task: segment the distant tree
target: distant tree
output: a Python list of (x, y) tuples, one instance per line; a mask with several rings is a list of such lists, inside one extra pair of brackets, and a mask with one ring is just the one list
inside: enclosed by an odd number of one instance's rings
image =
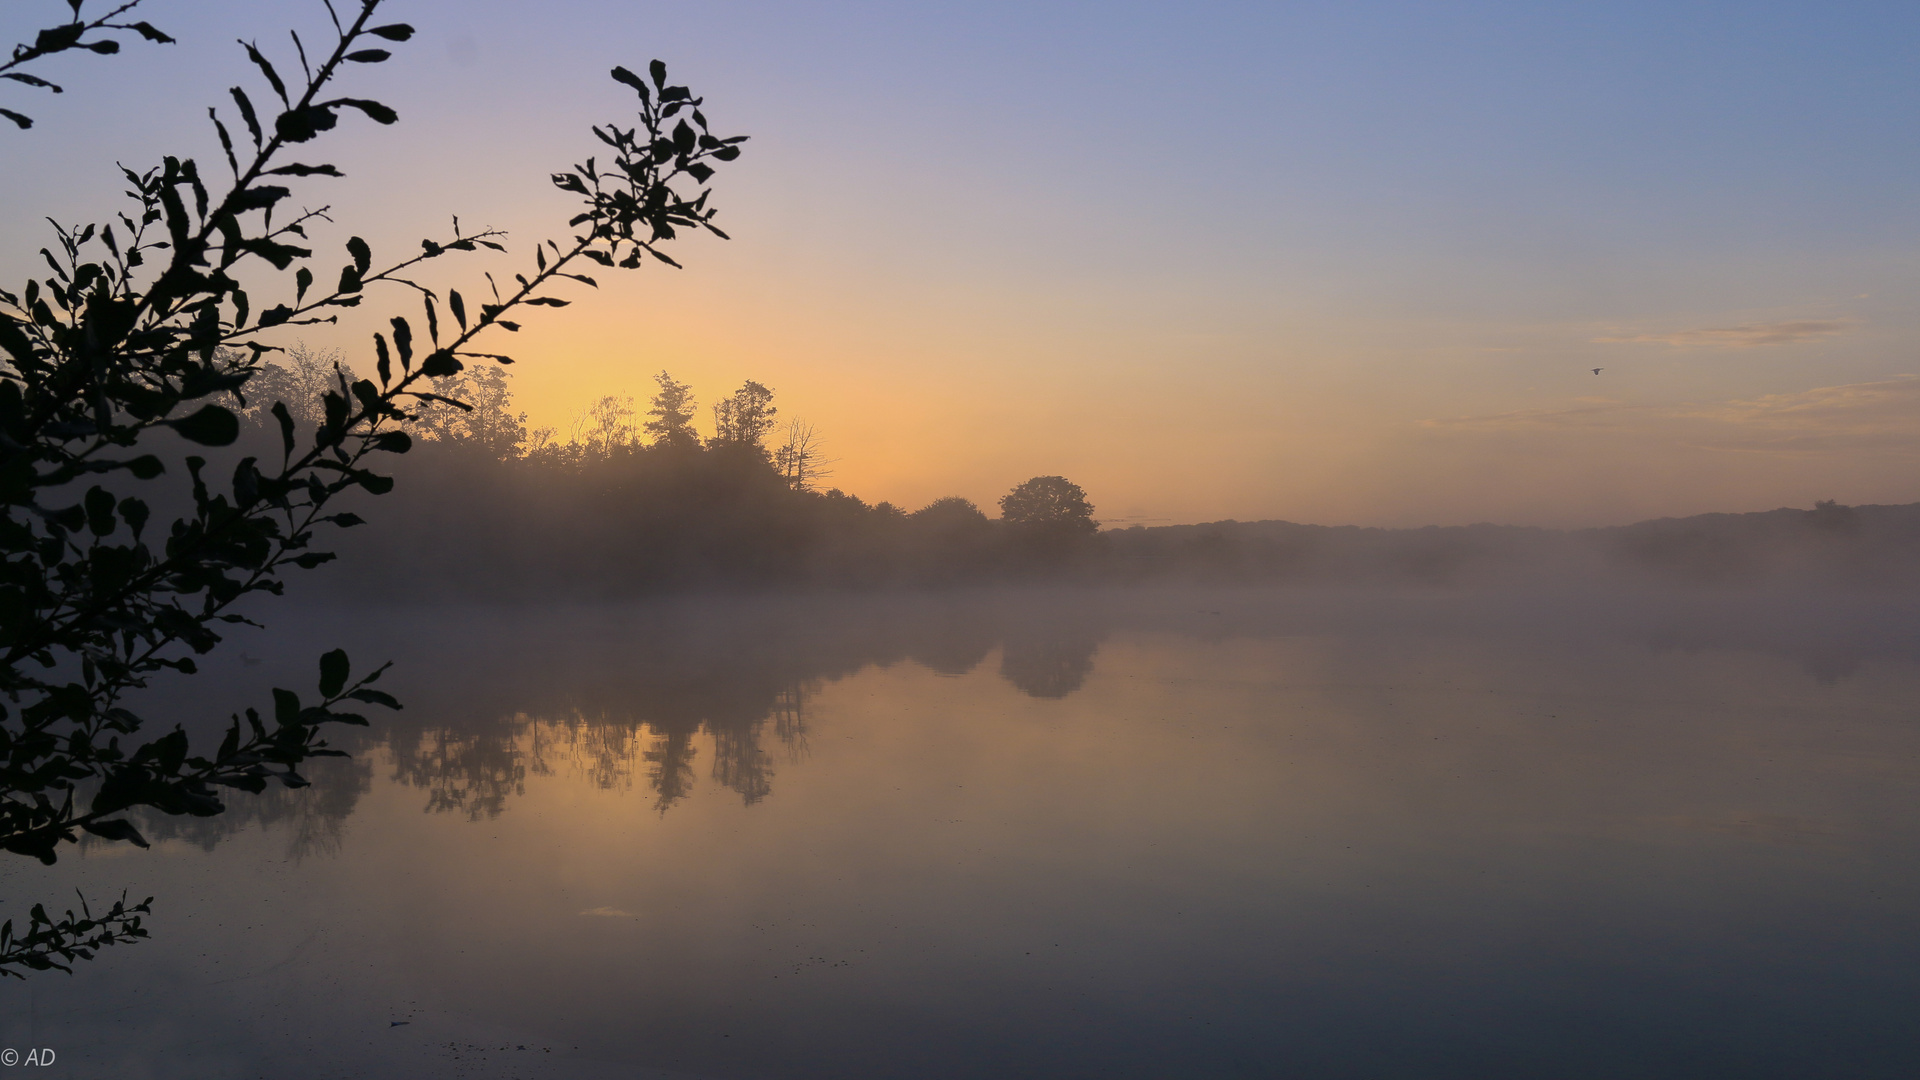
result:
[(715, 432), (709, 444), (715, 447), (751, 447), (764, 451), (763, 441), (775, 424), (774, 418), (778, 410), (772, 404), (773, 392), (757, 382), (747, 381), (733, 395), (713, 405)]
[[(475, 448), (500, 461), (518, 456), (529, 439), (525, 412), (515, 412), (506, 370), (496, 365), (475, 366), (455, 375), (433, 380), (434, 391), (442, 400), (430, 403), (416, 413), (416, 423), (426, 439)], [(463, 409), (449, 403), (457, 401), (468, 406)]]
[(1098, 527), (1093, 517), (1094, 509), (1079, 486), (1059, 476), (1042, 476), (1033, 478), (1019, 485), (1000, 500), (1003, 521), (1019, 529), (1058, 535), (1091, 535)]
[(934, 531), (944, 533), (984, 527), (989, 523), (989, 518), (970, 500), (956, 495), (938, 499), (910, 515), (913, 521)]
[(1816, 529), (1836, 533), (1849, 533), (1858, 531), (1860, 524), (1860, 518), (1855, 508), (1839, 504), (1834, 500), (1816, 501), (1813, 510), (1807, 512), (1807, 519)]
[(789, 421), (783, 443), (774, 453), (774, 463), (793, 490), (812, 491), (816, 481), (832, 475), (830, 461), (824, 457), (824, 451), (816, 428), (811, 424), (797, 418)]
[(609, 395), (599, 399), (576, 420), (576, 442), (580, 444), (588, 457), (602, 459), (610, 458), (620, 448), (631, 445), (635, 440), (636, 429), (632, 422), (635, 415), (634, 404), (632, 397), (618, 397)]
[[(434, 292), (411, 280), (424, 261), (501, 245), (493, 231), (422, 240), (417, 253), (377, 268), (363, 238), (346, 241), (347, 261), (315, 264), (308, 233), (325, 214), (287, 211), (295, 184), (343, 174), (303, 152), (355, 114), (388, 125), (398, 116), (384, 103), (331, 90), (347, 71), (390, 59), (389, 48), (414, 36), (411, 26), (372, 22), (383, 0), (357, 0), (333, 19), (333, 41), (298, 45), (299, 66), (282, 73), (259, 47), (242, 45), (265, 86), (229, 92), (237, 112), (212, 118), (232, 182), (173, 155), (144, 172), (121, 169), (133, 207), (109, 221), (54, 228), (47, 274), (0, 298), (0, 648), (0, 849), (50, 862), (82, 833), (145, 846), (128, 812), (207, 816), (223, 812), (222, 790), (306, 785), (298, 767), (327, 750), (327, 724), (367, 722), (352, 709), (396, 704), (337, 649), (320, 657), (317, 696), (276, 689), (269, 710), (234, 716), (218, 746), (192, 746), (183, 728), (152, 737), (129, 697), (161, 672), (195, 673), (194, 656), (215, 648), (243, 596), (281, 592), (285, 575), (333, 558), (313, 546), (322, 528), (360, 524), (333, 501), (354, 490), (385, 494), (394, 481), (373, 471), (377, 454), (406, 452), (415, 409), (444, 400), (432, 383), (499, 354), (478, 351), (476, 338), (517, 330), (523, 309), (565, 306), (551, 291), (567, 280), (593, 286), (585, 266), (636, 268), (684, 229), (716, 232), (704, 186), (717, 164), (739, 156), (738, 140), (710, 136), (700, 102), (655, 60), (646, 79), (619, 67), (611, 75), (640, 98), (632, 127), (594, 128), (605, 157), (551, 176), (555, 186), (580, 198), (569, 241), (540, 243), (517, 288), (470, 309), (457, 291)], [(285, 400), (267, 410), (280, 434), (281, 464), (248, 455), (210, 475), (204, 457), (172, 458), (182, 440), (203, 447), (228, 447), (240, 437), (240, 420), (225, 403), (245, 395), (289, 328), (323, 323), (397, 285), (424, 303), (424, 335), (399, 316), (373, 338), (374, 380), (332, 369), (317, 424), (301, 426)], [(56, 967), (139, 927), (131, 907), (52, 920), (37, 906), (25, 936), (0, 923), (0, 975)], [(126, 0), (103, 20), (80, 22), (81, 0), (67, 0), (75, 16), (0, 63), (5, 86), (45, 84), (17, 68), (47, 53), (75, 47), (111, 53), (111, 40), (89, 39), (140, 0)], [(151, 520), (163, 476), (179, 481), (180, 518)], [(166, 41), (143, 22), (123, 28)]]
[(687, 449), (700, 447), (701, 441), (692, 424), (696, 404), (690, 385), (677, 382), (667, 371), (663, 370), (654, 377), (659, 389), (652, 399), (647, 415), (653, 418), (645, 422), (642, 430), (651, 437), (651, 445), (658, 448)]
[[(270, 408), (276, 402), (284, 404), (297, 425), (316, 428), (325, 421), (325, 395), (336, 388), (343, 377), (350, 385), (359, 378), (338, 348), (318, 350), (301, 341), (286, 348), (282, 356), (260, 363), (244, 386), (245, 403), (235, 411), (260, 426), (274, 423)], [(225, 362), (243, 368), (247, 358), (242, 351), (229, 349), (225, 353)]]

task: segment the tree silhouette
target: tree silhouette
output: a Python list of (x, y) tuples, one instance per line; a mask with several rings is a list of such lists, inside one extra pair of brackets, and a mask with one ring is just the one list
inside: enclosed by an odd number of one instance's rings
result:
[(773, 394), (769, 389), (754, 381), (747, 381), (733, 395), (713, 405), (715, 432), (709, 444), (718, 447), (749, 447), (764, 451), (763, 441), (775, 424), (774, 418), (778, 410), (772, 404)]
[[(474, 448), (499, 461), (516, 457), (528, 440), (525, 413), (514, 411), (507, 370), (495, 364), (475, 366), (455, 375), (433, 380), (434, 392), (443, 399), (418, 410), (414, 421), (427, 439)], [(468, 408), (457, 408), (448, 401), (462, 401)]]
[(681, 450), (696, 448), (702, 444), (692, 422), (696, 403), (690, 386), (676, 381), (667, 371), (663, 370), (654, 377), (659, 388), (646, 415), (654, 418), (644, 422), (643, 431), (651, 436), (651, 446)]
[(832, 475), (817, 429), (808, 422), (795, 418), (788, 422), (784, 442), (774, 453), (774, 464), (794, 490), (813, 491), (816, 481)]
[(635, 415), (632, 398), (608, 395), (601, 398), (588, 408), (576, 422), (575, 441), (581, 445), (588, 456), (603, 459), (610, 458), (618, 449), (632, 444), (636, 433), (632, 420)]
[(1090, 535), (1099, 528), (1093, 518), (1093, 508), (1080, 487), (1060, 476), (1037, 476), (1017, 486), (1000, 500), (1003, 521), (1019, 529), (1062, 535)]
[[(300, 341), (286, 348), (280, 357), (260, 364), (245, 386), (246, 402), (235, 409), (240, 415), (260, 426), (276, 424), (270, 407), (275, 403), (284, 404), (298, 427), (317, 427), (326, 421), (325, 394), (336, 388), (342, 378), (350, 384), (359, 380), (340, 349), (317, 350)], [(224, 362), (237, 368), (245, 366), (246, 356), (238, 350), (230, 350)]]

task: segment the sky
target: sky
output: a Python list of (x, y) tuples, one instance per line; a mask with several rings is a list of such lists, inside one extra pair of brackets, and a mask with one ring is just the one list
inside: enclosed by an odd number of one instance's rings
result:
[[(950, 494), (991, 506), (1028, 476), (1061, 474), (1080, 484), (1108, 524), (1277, 519), (1319, 523), (1599, 525), (1698, 512), (1920, 500), (1920, 323), (1910, 302), (1920, 284), (1920, 68), (1913, 64), (1920, 5), (1642, 2), (950, 3), (388, 0), (385, 17), (419, 28), (388, 64), (354, 69), (350, 91), (396, 107), (399, 125), (349, 120), (314, 149), (349, 175), (296, 189), (336, 221), (314, 233), (322, 281), (352, 234), (396, 255), (460, 222), (509, 230), (514, 261), (444, 265), (435, 285), (474, 294), (482, 269), (518, 269), (539, 237), (566, 238), (569, 203), (545, 178), (600, 148), (587, 126), (624, 120), (631, 97), (606, 72), (659, 58), (700, 95), (718, 133), (752, 137), (712, 186), (729, 241), (692, 237), (673, 249), (684, 266), (607, 275), (493, 344), (518, 358), (511, 381), (532, 425), (562, 430), (604, 394), (647, 400), (662, 369), (693, 385), (703, 407), (750, 378), (822, 433), (838, 487), (911, 509)], [(146, 0), (139, 12), (181, 43), (131, 43), (118, 57), (60, 56), (36, 71), (68, 88), (59, 97), (0, 84), (0, 103), (37, 117), (31, 132), (0, 131), (0, 275), (17, 285), (50, 237), (44, 219), (99, 220), (121, 202), (116, 162), (145, 166), (170, 153), (220, 160), (205, 110), (252, 76), (236, 37), (290, 58), (289, 27), (317, 42), (326, 23), (319, 1)], [(394, 293), (338, 326), (300, 332), (368, 368), (372, 322), (417, 306)], [(16, 0), (0, 8), (0, 36), (20, 41), (67, 10), (57, 0)]]

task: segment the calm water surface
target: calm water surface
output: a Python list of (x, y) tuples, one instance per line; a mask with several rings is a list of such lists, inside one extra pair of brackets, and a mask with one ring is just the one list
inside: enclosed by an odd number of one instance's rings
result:
[(1203, 594), (685, 603), (615, 609), (276, 613), (276, 636), (239, 641), (215, 681), (161, 691), (154, 712), (188, 717), (256, 702), (270, 683), (308, 688), (317, 651), (346, 641), (359, 659), (393, 656), (406, 711), (347, 738), (355, 759), (316, 771), (313, 790), (241, 802), (219, 820), (150, 822), (154, 851), (91, 844), (50, 869), (0, 862), (0, 905), (10, 914), (66, 894), (156, 896), (152, 940), (59, 975), (0, 986), (0, 1046), (56, 1048), (55, 1077), (1896, 1077), (1920, 1066), (1919, 610), (1896, 602), (1810, 597), (1402, 598)]

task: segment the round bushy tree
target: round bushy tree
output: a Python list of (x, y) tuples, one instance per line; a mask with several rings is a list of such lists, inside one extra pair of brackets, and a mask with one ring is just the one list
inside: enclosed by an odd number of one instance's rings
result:
[(1003, 521), (1020, 529), (1064, 535), (1086, 535), (1097, 531), (1092, 506), (1079, 486), (1060, 476), (1042, 476), (1032, 478), (1016, 487), (1000, 500)]

